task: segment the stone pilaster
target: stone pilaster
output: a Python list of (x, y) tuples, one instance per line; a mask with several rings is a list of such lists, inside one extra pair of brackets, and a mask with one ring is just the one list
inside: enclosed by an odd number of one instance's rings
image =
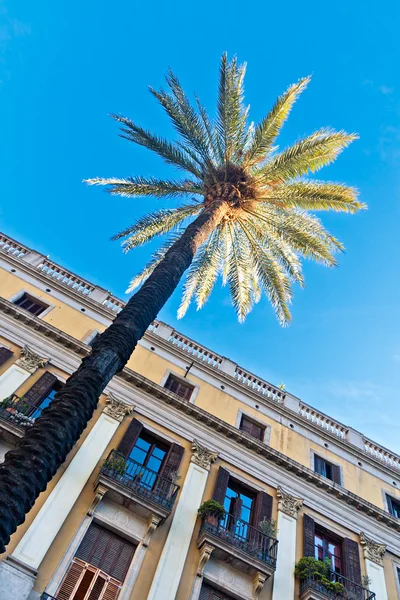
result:
[(371, 579), (370, 588), (376, 595), (377, 600), (389, 600), (387, 591), (383, 564), (383, 560), (386, 552), (386, 546), (375, 541), (370, 538), (362, 531), (360, 534), (360, 543), (363, 549), (367, 575)]

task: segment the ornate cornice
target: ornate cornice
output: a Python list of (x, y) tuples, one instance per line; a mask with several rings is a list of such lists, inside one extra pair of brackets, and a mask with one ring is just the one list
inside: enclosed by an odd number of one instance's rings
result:
[(383, 567), (383, 558), (385, 554), (386, 550), (386, 545), (378, 543), (367, 537), (365, 533), (361, 531), (360, 536), (360, 544), (362, 545), (364, 552), (364, 558), (369, 560)]
[(199, 563), (197, 569), (197, 575), (198, 577), (202, 577), (204, 572), (205, 567), (210, 558), (213, 551), (214, 551), (215, 547), (210, 544), (205, 543), (200, 550), (200, 554)]
[[(283, 454), (266, 444), (248, 436), (233, 426), (197, 406), (186, 401), (145, 377), (126, 367), (117, 376), (133, 386), (140, 388), (146, 393), (184, 413), (217, 433), (230, 439), (261, 457), (279, 465), (307, 483), (325, 491), (334, 496), (345, 504), (387, 526), (393, 531), (400, 531), (400, 521), (385, 511), (344, 488), (317, 474), (310, 469)], [(81, 357), (86, 355), (91, 350), (87, 345), (40, 319), (23, 310), (4, 299), (0, 297), (0, 311), (28, 327), (30, 329)], [(398, 475), (397, 471), (368, 456), (364, 453), (358, 451), (357, 455), (377, 466), (384, 472)], [(338, 439), (336, 443), (341, 443)]]
[(205, 469), (209, 470), (212, 463), (214, 463), (218, 455), (218, 453), (211, 451), (205, 447), (200, 444), (197, 440), (193, 440), (192, 445), (192, 453), (191, 462)]
[(32, 350), (26, 344), (21, 350), (21, 357), (15, 361), (15, 365), (16, 365), (32, 374), (39, 368), (46, 366), (50, 359), (41, 357)]
[(284, 513), (293, 518), (297, 519), (299, 509), (300, 509), (303, 503), (303, 500), (292, 495), (284, 491), (279, 485), (277, 489), (278, 506), (278, 510)]
[(130, 406), (116, 398), (112, 393), (109, 393), (107, 400), (106, 399), (107, 405), (102, 412), (107, 415), (120, 422), (122, 422), (125, 416), (129, 415), (134, 409), (134, 405), (130, 405)]

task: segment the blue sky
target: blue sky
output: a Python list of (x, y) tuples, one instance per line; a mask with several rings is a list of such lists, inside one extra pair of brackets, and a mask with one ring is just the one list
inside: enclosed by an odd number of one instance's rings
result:
[(1, 229), (123, 298), (130, 277), (143, 265), (151, 249), (146, 247), (127, 256), (108, 237), (154, 206), (156, 202), (111, 198), (98, 189), (85, 187), (81, 180), (94, 176), (167, 175), (172, 171), (149, 153), (117, 137), (117, 126), (107, 115), (112, 112), (121, 113), (164, 135), (173, 135), (164, 115), (146, 89), (148, 85), (159, 86), (169, 65), (177, 72), (188, 92), (196, 92), (212, 112), (214, 104), (219, 56), (226, 50), (248, 64), (246, 87), (252, 119), (259, 120), (286, 86), (311, 73), (313, 81), (296, 106), (280, 138), (281, 146), (324, 125), (358, 132), (361, 138), (331, 166), (320, 173), (322, 177), (356, 185), (370, 210), (356, 216), (321, 214), (326, 225), (344, 242), (347, 250), (334, 271), (309, 263), (305, 264), (306, 290), (296, 289), (291, 327), (282, 330), (266, 301), (260, 303), (244, 324), (238, 325), (225, 290), (217, 289), (203, 312), (192, 310), (182, 322), (175, 319), (180, 294), (176, 293), (159, 316), (195, 339), (275, 383), (284, 383), (293, 394), (399, 452), (398, 429), (400, 374), (399, 264), (400, 170), (400, 81), (398, 35), (400, 5), (397, 1), (347, 0), (278, 3), (254, 2), (187, 2), (77, 1), (41, 2), (0, 0), (0, 109)]

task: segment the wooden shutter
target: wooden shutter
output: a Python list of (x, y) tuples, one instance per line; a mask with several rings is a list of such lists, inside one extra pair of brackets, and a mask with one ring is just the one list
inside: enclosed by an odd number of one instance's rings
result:
[(57, 381), (57, 377), (53, 373), (45, 372), (33, 385), (24, 395), (24, 399), (26, 399), (31, 405), (38, 406), (42, 401), (52, 390), (54, 386)]
[(304, 537), (303, 544), (303, 555), (306, 557), (315, 557), (315, 522), (309, 515), (305, 514), (303, 518)]
[(142, 423), (136, 419), (133, 419), (127, 429), (121, 441), (118, 446), (117, 450), (126, 457), (128, 458), (130, 453), (134, 446), (143, 428)]
[(213, 499), (223, 505), (224, 503), (230, 475), (228, 471), (222, 467), (220, 467), (218, 473), (213, 493), (212, 499)]
[(258, 492), (255, 500), (255, 504), (253, 516), (253, 526), (257, 528), (259, 527), (259, 523), (265, 518), (268, 520), (271, 520), (272, 514), (272, 508), (273, 498), (268, 494), (262, 491)]
[(240, 429), (245, 432), (257, 439), (263, 442), (265, 429), (266, 428), (261, 425), (254, 422), (243, 415), (241, 422)]
[(165, 478), (169, 478), (170, 475), (175, 473), (178, 471), (183, 455), (184, 451), (183, 447), (177, 444), (173, 443), (170, 447), (166, 458), (165, 463), (160, 472), (160, 475)]
[(4, 364), (13, 354), (13, 352), (7, 348), (3, 347), (0, 347), (0, 366)]
[(135, 549), (134, 545), (113, 533), (92, 522), (76, 553), (78, 558), (100, 569), (118, 581), (123, 581), (132, 559)]
[(79, 564), (75, 562), (72, 562), (56, 595), (57, 600), (69, 600), (76, 589), (82, 578), (84, 574), (85, 570), (84, 565)]
[(105, 590), (102, 597), (102, 600), (116, 600), (116, 597), (117, 598), (121, 588), (118, 584), (113, 582), (114, 581), (109, 581)]
[(389, 513), (393, 515), (394, 515), (394, 511), (392, 499), (389, 495), (386, 495), (387, 504)]
[(358, 543), (350, 539), (346, 538), (343, 541), (342, 545), (344, 569), (344, 576), (353, 582), (361, 585), (361, 572), (359, 550)]
[(332, 463), (331, 467), (332, 471), (332, 480), (336, 483), (340, 485), (341, 483), (341, 471), (339, 466), (337, 465), (333, 465)]

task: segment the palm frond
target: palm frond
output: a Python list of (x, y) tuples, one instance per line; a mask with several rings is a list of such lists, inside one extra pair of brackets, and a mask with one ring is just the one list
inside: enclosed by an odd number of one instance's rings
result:
[(328, 182), (308, 181), (299, 181), (280, 185), (268, 190), (266, 196), (258, 199), (260, 201), (264, 201), (271, 202), (276, 205), (283, 208), (297, 208), (309, 210), (333, 210), (339, 212), (344, 212), (355, 213), (362, 209), (366, 209), (366, 205), (357, 200), (358, 193), (356, 189), (340, 184)]
[(156, 236), (167, 233), (178, 226), (184, 219), (197, 215), (202, 210), (202, 204), (196, 204), (194, 205), (186, 205), (176, 209), (163, 209), (149, 213), (140, 218), (129, 227), (113, 236), (113, 241), (128, 236), (130, 236), (122, 243), (125, 253), (148, 242)]
[(241, 160), (243, 152), (243, 147), (246, 137), (248, 108), (245, 108), (243, 103), (244, 95), (243, 82), (246, 69), (246, 64), (238, 66), (236, 56), (229, 62), (226, 53), (221, 57), (220, 70), (219, 91), (217, 111), (216, 130), (218, 134), (225, 161), (226, 164), (234, 160)]
[(242, 223), (242, 230), (247, 237), (252, 248), (251, 259), (252, 265), (256, 272), (258, 279), (263, 287), (274, 309), (278, 319), (282, 325), (286, 325), (290, 322), (291, 318), (289, 307), (292, 298), (291, 283), (283, 267), (266, 246), (260, 246), (257, 241), (248, 228), (246, 223)]
[[(195, 294), (202, 282), (203, 278), (207, 277), (208, 283), (208, 295), (211, 293), (215, 278), (210, 277), (213, 269), (218, 268), (218, 258), (219, 244), (218, 244), (220, 232), (219, 227), (211, 233), (211, 234), (205, 243), (199, 249), (188, 271), (183, 289), (183, 294), (181, 303), (178, 310), (177, 316), (179, 320), (185, 315)], [(203, 294), (207, 293), (203, 288)], [(198, 298), (202, 298), (201, 294)]]
[(212, 150), (210, 147), (207, 132), (204, 127), (203, 123), (196, 111), (190, 103), (177, 78), (171, 70), (166, 77), (167, 83), (172, 92), (172, 95), (167, 93), (163, 90), (157, 91), (150, 87), (150, 92), (156, 97), (167, 113), (177, 131), (186, 143), (190, 147), (199, 155), (200, 159), (205, 162), (212, 171), (213, 167), (213, 161)]
[(128, 288), (127, 287), (126, 293), (129, 293), (133, 291), (143, 283), (144, 283), (154, 270), (160, 263), (164, 259), (165, 255), (171, 247), (179, 238), (181, 234), (171, 234), (168, 240), (157, 249), (153, 254), (149, 261), (139, 274), (137, 274), (131, 281)]
[(164, 139), (151, 133), (151, 132), (140, 127), (129, 119), (116, 115), (112, 115), (114, 119), (123, 124), (120, 136), (125, 139), (129, 140), (154, 152), (163, 158), (166, 163), (189, 172), (201, 179), (203, 169), (203, 165), (200, 160), (195, 161), (188, 153), (184, 151), (175, 144), (171, 143)]
[(85, 180), (86, 184), (93, 185), (109, 186), (107, 190), (111, 195), (120, 195), (126, 197), (140, 197), (149, 196), (171, 198), (181, 196), (187, 194), (195, 194), (200, 195), (204, 194), (204, 188), (201, 182), (197, 182), (186, 180), (181, 181), (171, 180), (160, 180), (152, 177), (148, 178), (137, 176), (124, 179), (118, 178), (97, 178)]
[(283, 182), (289, 179), (300, 177), (308, 173), (309, 171), (314, 172), (333, 162), (344, 148), (345, 148), (358, 137), (354, 134), (348, 134), (343, 131), (335, 132), (328, 129), (323, 129), (298, 142), (273, 158), (266, 164), (256, 171), (255, 175), (261, 181), (267, 183), (271, 182), (274, 184)]
[(292, 107), (298, 97), (307, 86), (311, 78), (307, 77), (302, 79), (297, 83), (290, 86), (286, 92), (278, 98), (274, 106), (264, 119), (256, 126), (251, 144), (245, 154), (244, 163), (248, 166), (252, 166), (265, 159), (266, 155), (272, 148), (274, 142), (279, 133), (281, 128), (288, 117)]
[(248, 242), (244, 237), (238, 224), (229, 222), (228, 226), (231, 239), (231, 251), (228, 259), (227, 280), (234, 308), (236, 312), (239, 322), (243, 322), (251, 309), (254, 301), (252, 293), (254, 280), (251, 276), (250, 248)]

